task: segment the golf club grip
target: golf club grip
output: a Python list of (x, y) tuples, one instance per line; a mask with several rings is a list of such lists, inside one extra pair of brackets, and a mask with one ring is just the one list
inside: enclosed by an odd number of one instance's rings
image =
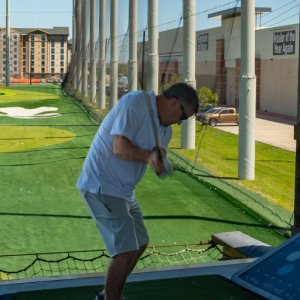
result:
[(160, 148), (157, 146), (155, 146), (152, 151), (156, 151), (158, 154), (158, 156), (159, 160), (163, 161), (163, 159)]

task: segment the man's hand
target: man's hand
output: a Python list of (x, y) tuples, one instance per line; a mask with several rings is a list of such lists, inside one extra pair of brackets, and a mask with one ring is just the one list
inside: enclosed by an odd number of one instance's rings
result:
[(155, 146), (150, 154), (149, 158), (148, 163), (153, 170), (158, 174), (162, 173), (164, 171), (163, 156), (164, 155), (161, 150), (160, 148), (156, 147)]
[(142, 149), (132, 144), (130, 140), (123, 136), (115, 136), (113, 146), (113, 154), (124, 159), (128, 160), (137, 161), (141, 161), (149, 164), (152, 169), (159, 175), (161, 173), (165, 170), (163, 162), (163, 159), (166, 155), (165, 150), (161, 148), (156, 147), (151, 151)]

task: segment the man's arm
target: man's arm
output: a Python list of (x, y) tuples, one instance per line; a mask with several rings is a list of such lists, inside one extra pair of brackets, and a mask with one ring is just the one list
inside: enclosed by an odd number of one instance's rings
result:
[(119, 157), (127, 160), (143, 162), (148, 163), (153, 170), (158, 173), (162, 172), (164, 170), (164, 166), (160, 155), (157, 150), (153, 150), (153, 151), (142, 149), (133, 144), (129, 139), (120, 135), (114, 136), (113, 149), (113, 154)]

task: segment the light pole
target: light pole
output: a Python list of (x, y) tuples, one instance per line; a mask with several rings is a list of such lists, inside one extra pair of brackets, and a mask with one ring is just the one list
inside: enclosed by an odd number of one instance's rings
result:
[(32, 57), (34, 53), (34, 49), (32, 48), (30, 48), (30, 71), (29, 69), (30, 73), (30, 85), (32, 85)]

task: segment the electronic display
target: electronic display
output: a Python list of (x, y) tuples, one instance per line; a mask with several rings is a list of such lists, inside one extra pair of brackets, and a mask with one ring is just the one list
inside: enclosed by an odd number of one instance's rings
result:
[(297, 234), (279, 246), (271, 250), (267, 253), (235, 274), (232, 278), (232, 281), (268, 299), (299, 300), (300, 298), (300, 234)]

